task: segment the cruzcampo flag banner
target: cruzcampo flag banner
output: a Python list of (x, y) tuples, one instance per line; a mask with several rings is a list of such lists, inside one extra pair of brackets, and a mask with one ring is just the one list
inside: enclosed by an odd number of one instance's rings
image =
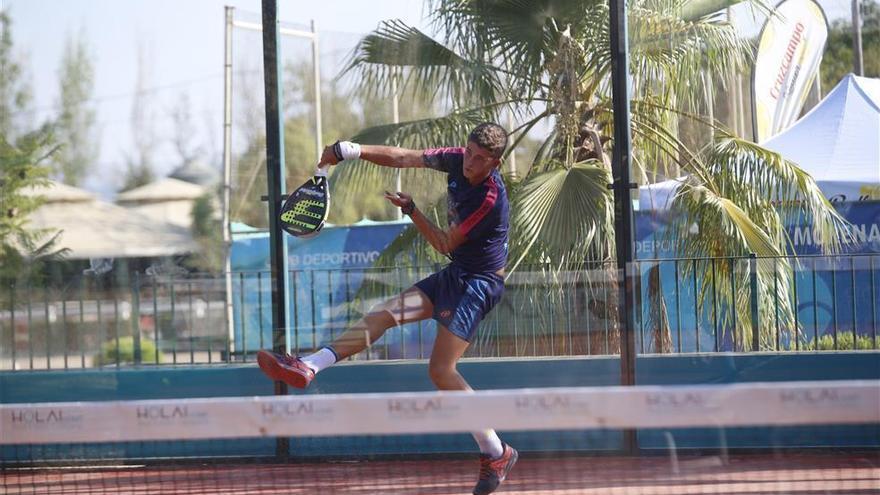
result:
[(763, 27), (754, 65), (752, 85), (753, 95), (753, 123), (756, 142), (761, 143), (790, 126), (798, 117), (811, 87), (817, 75), (828, 34), (827, 20), (820, 6), (814, 0), (785, 0), (777, 6)]

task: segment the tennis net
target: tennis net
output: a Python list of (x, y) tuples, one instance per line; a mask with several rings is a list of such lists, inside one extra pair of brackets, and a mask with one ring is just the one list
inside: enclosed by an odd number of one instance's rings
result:
[[(55, 493), (369, 493), (470, 494), (479, 471), (476, 446), (468, 433), (493, 427), (521, 456), (497, 493), (537, 494), (806, 493), (877, 493), (880, 488), (880, 459), (876, 450), (880, 419), (880, 381), (849, 381), (753, 383), (716, 385), (559, 388), (372, 394), (344, 394), (0, 405), (1, 490), (10, 494)], [(624, 429), (636, 429), (637, 451), (626, 450)], [(820, 445), (823, 437), (850, 439), (835, 445)]]

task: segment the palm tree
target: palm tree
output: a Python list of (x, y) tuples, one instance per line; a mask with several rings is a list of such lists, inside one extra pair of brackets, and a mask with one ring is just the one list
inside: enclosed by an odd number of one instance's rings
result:
[[(358, 77), (362, 91), (388, 98), (393, 79), (416, 93), (448, 104), (446, 116), (366, 129), (353, 139), (369, 143), (389, 143), (413, 147), (458, 144), (476, 122), (512, 113), (518, 124), (512, 131), (514, 147), (527, 133), (544, 132), (544, 139), (526, 174), (518, 181), (511, 181), (511, 268), (538, 261), (555, 270), (579, 270), (591, 263), (606, 263), (614, 257), (613, 199), (607, 188), (611, 176), (608, 156), (612, 140), (613, 118), (610, 90), (609, 10), (604, 0), (435, 0), (428, 3), (437, 31), (445, 34), (442, 43), (399, 21), (387, 21), (360, 42), (346, 71)], [(784, 214), (807, 217), (834, 251), (844, 239), (844, 224), (808, 175), (779, 156), (734, 135), (700, 113), (712, 103), (703, 88), (723, 86), (726, 73), (746, 71), (752, 48), (721, 15), (706, 12), (725, 5), (713, 1), (633, 0), (629, 2), (631, 102), (634, 174), (644, 184), (649, 178), (679, 172), (688, 178), (673, 200), (673, 228), (685, 257), (758, 256), (760, 302), (768, 307), (775, 297), (783, 303), (782, 316), (791, 315), (787, 291), (790, 267), (775, 269), (769, 260), (784, 254), (790, 242), (784, 228)], [(340, 168), (334, 179), (338, 190), (391, 184), (390, 172), (373, 165)], [(404, 179), (407, 188), (429, 200), (440, 185), (420, 174), (418, 181)], [(723, 288), (719, 300), (747, 316), (748, 299)], [(707, 138), (694, 145), (679, 136), (680, 123), (685, 122), (704, 131)], [(724, 280), (743, 275), (724, 263), (712, 276)], [(407, 243), (399, 241), (379, 262), (393, 260)], [(786, 214), (779, 211), (774, 201), (793, 204)], [(615, 300), (597, 310), (610, 313)], [(702, 283), (701, 298), (706, 296), (710, 283)], [(743, 332), (749, 321), (732, 324)], [(701, 235), (691, 235), (696, 224)]]

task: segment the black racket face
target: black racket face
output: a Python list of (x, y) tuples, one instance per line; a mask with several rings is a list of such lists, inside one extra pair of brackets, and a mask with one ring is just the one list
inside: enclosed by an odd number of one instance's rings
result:
[(330, 201), (327, 180), (326, 176), (314, 176), (289, 195), (280, 212), (281, 227), (290, 234), (297, 237), (306, 237), (317, 234), (323, 226), (328, 214)]

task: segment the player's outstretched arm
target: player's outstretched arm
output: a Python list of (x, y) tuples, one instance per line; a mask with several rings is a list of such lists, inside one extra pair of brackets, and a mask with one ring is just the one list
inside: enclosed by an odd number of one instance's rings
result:
[(361, 158), (372, 162), (382, 166), (397, 168), (418, 168), (424, 166), (423, 155), (424, 151), (389, 146), (377, 145), (361, 145)]
[(400, 207), (404, 214), (409, 215), (416, 227), (429, 243), (433, 247), (442, 254), (447, 255), (453, 251), (467, 239), (461, 232), (458, 226), (454, 225), (445, 230), (438, 227), (420, 212), (416, 207), (410, 195), (401, 192), (393, 193), (386, 191), (385, 198), (389, 200), (393, 205)]
[(346, 141), (340, 141), (324, 148), (322, 155), (320, 165), (330, 164), (334, 165), (344, 160), (361, 158), (381, 166), (396, 168), (418, 168), (424, 166), (423, 157), (424, 151), (381, 145), (362, 145)]

